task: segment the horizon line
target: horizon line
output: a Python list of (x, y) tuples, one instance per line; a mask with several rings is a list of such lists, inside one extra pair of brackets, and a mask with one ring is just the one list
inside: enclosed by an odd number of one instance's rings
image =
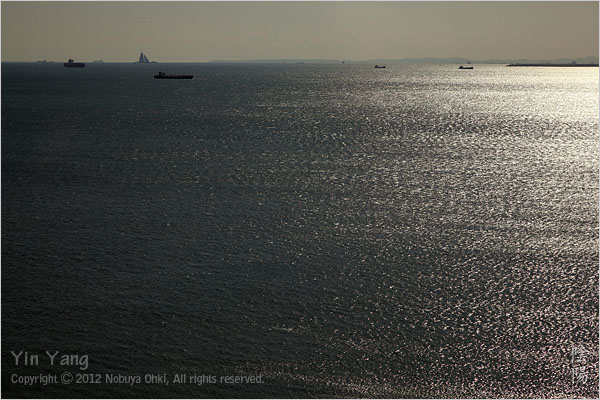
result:
[[(292, 58), (276, 58), (236, 59), (217, 59), (205, 61), (153, 61), (147, 64), (162, 63), (196, 63), (200, 64), (215, 63), (263, 63), (286, 62), (315, 62), (338, 63), (358, 63), (379, 62), (384, 61), (388, 62), (407, 63), (445, 63), (449, 64), (469, 62), (477, 64), (500, 64), (512, 62), (521, 62), (525, 61), (546, 62), (567, 61), (571, 62), (579, 60), (592, 59), (598, 61), (599, 56), (586, 56), (582, 57), (562, 57), (551, 59), (517, 58), (500, 58), (476, 60), (464, 57), (416, 57), (394, 58), (383, 58), (383, 57), (360, 60), (361, 59)], [(59, 61), (43, 59), (44, 60), (0, 60), (3, 63), (60, 63), (65, 61)], [(114, 63), (141, 64), (136, 61), (104, 61), (100, 59), (88, 61), (84, 60), (79, 62), (94, 63)]]

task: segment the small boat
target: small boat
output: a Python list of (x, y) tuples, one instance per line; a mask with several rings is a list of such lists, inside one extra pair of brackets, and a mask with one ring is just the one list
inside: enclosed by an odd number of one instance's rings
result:
[(375, 68), (379, 68), (377, 69), (382, 68), (386, 68), (386, 66), (385, 65), (379, 66), (380, 65), (375, 65), (374, 69)]
[(466, 67), (461, 65), (458, 69), (468, 69), (472, 70), (473, 68), (472, 66), (468, 66)]
[(161, 71), (156, 75), (153, 77), (156, 79), (192, 79), (193, 77), (193, 75), (168, 75)]
[(64, 67), (69, 68), (81, 68), (85, 67), (85, 63), (74, 62), (72, 59), (69, 59), (67, 63), (64, 63)]

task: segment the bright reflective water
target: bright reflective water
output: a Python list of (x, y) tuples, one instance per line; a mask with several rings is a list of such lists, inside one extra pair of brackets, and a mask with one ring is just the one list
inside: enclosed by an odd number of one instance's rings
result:
[[(61, 64), (2, 64), (2, 389), (4, 396), (124, 397), (598, 397), (598, 68), (509, 68), (502, 66), (477, 66), (471, 71), (458, 71), (456, 66), (391, 66), (381, 71), (365, 65), (134, 65), (88, 64), (85, 69), (64, 69)], [(263, 375), (264, 384), (23, 386), (11, 383), (11, 374), (78, 372), (79, 368), (15, 366), (10, 350), (44, 354), (45, 350), (90, 355), (88, 373), (138, 374)], [(587, 351), (587, 382), (573, 381), (573, 348)], [(159, 67), (170, 73), (194, 73), (192, 81), (152, 80)]]

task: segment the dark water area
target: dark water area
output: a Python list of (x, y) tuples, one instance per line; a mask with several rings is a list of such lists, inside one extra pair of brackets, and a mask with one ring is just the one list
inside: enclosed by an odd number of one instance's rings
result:
[[(89, 64), (83, 69), (64, 69), (61, 64), (2, 64), (1, 98), (2, 190), (2, 397), (547, 397), (598, 398), (598, 68), (510, 68), (486, 65), (460, 72), (455, 65), (427, 66), (316, 65)], [(173, 383), (175, 374), (216, 376), (260, 376), (262, 383)], [(89, 357), (89, 365), (50, 365), (46, 352)], [(57, 375), (59, 383), (25, 385), (14, 381), (17, 376)], [(101, 375), (99, 383), (60, 383), (64, 373)], [(40, 355), (38, 365), (16, 365), (11, 351)], [(195, 74), (193, 80), (153, 80), (160, 67), (167, 73)], [(109, 384), (105, 375), (141, 376), (141, 384)], [(143, 383), (147, 374), (165, 374), (171, 384)]]

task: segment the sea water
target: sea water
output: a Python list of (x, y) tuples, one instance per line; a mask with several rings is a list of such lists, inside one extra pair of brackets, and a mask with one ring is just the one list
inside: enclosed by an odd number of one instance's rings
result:
[[(35, 64), (2, 63), (2, 393), (9, 397), (598, 397), (598, 68), (510, 68), (500, 65), (476, 65), (474, 70), (459, 71), (456, 65), (389, 65), (385, 70), (366, 65), (87, 64), (83, 69), (64, 69), (61, 63)], [(87, 358), (89, 366), (49, 364), (44, 354), (57, 352)], [(11, 382), (12, 376), (42, 376), (57, 375), (58, 383), (24, 385)], [(158, 70), (195, 75), (193, 80), (153, 80)], [(16, 364), (12, 352), (39, 356), (37, 365)], [(61, 383), (64, 374), (92, 374), (85, 382)], [(173, 383), (174, 375), (189, 377), (186, 383)], [(172, 383), (158, 382), (164, 374)]]

